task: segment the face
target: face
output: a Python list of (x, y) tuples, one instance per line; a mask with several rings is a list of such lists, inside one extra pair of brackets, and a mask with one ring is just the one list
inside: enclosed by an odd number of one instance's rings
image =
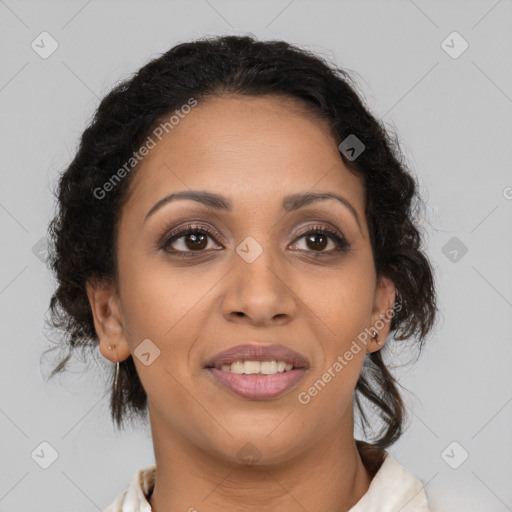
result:
[[(297, 102), (269, 97), (224, 96), (199, 104), (157, 143), (136, 171), (129, 198), (122, 212), (118, 236), (119, 292), (109, 297), (107, 316), (94, 315), (102, 354), (112, 360), (122, 360), (132, 354), (149, 401), (149, 411), (153, 429), (219, 457), (235, 460), (247, 442), (267, 462), (282, 461), (314, 447), (321, 438), (338, 433), (352, 437), (353, 393), (367, 352), (381, 348), (371, 339), (348, 359), (343, 357), (365, 329), (371, 327), (394, 303), (394, 287), (387, 279), (377, 283), (365, 214), (364, 182), (344, 165), (335, 141), (324, 122), (309, 115)], [(301, 355), (307, 363), (285, 386), (281, 372), (274, 376), (230, 374), (244, 390), (233, 391), (206, 366), (217, 354), (241, 344), (283, 346)], [(215, 202), (180, 198), (161, 201), (174, 193), (194, 191), (222, 197)], [(342, 199), (296, 200), (302, 194), (335, 194)], [(272, 380), (266, 395), (247, 377)], [(379, 341), (387, 338), (388, 323), (379, 332)], [(324, 385), (309, 393), (320, 378)], [(115, 355), (106, 348), (114, 343)]]

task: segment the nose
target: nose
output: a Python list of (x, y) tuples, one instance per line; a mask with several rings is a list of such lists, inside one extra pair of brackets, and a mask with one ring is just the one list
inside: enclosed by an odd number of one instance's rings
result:
[(248, 262), (236, 252), (233, 257), (233, 266), (227, 277), (225, 292), (222, 305), (222, 314), (228, 321), (245, 322), (257, 326), (283, 325), (291, 321), (297, 310), (297, 298), (294, 292), (289, 273), (285, 271), (285, 262), (277, 264), (276, 260), (267, 251), (263, 251), (254, 261)]

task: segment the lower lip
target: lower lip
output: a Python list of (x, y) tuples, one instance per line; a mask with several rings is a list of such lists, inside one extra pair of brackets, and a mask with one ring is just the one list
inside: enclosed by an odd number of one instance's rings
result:
[(206, 368), (216, 380), (216, 381), (237, 395), (245, 398), (259, 400), (269, 399), (278, 397), (291, 389), (302, 379), (305, 373), (306, 369), (296, 369), (279, 373), (273, 375), (239, 374), (214, 368)]

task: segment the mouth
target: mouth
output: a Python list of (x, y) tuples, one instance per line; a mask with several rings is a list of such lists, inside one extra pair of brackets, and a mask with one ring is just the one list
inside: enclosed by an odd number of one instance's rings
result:
[(219, 385), (235, 394), (244, 398), (256, 400), (262, 400), (276, 398), (291, 390), (303, 377), (309, 367), (309, 361), (302, 355), (282, 345), (272, 345), (268, 346), (247, 344), (234, 347), (218, 354), (206, 364), (205, 368)]
[(282, 345), (243, 344), (226, 350), (218, 354), (208, 361), (205, 366), (207, 368), (215, 368), (224, 371), (229, 371), (240, 374), (254, 374), (260, 373), (268, 375), (296, 369), (305, 369), (309, 368), (309, 362), (306, 357), (291, 349)]

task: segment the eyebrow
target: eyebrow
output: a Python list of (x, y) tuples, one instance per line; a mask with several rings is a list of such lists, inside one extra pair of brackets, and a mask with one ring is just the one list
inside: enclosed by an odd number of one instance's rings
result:
[[(165, 205), (173, 201), (180, 200), (193, 200), (213, 209), (222, 210), (230, 212), (233, 208), (232, 202), (228, 198), (211, 192), (203, 191), (188, 190), (174, 193), (168, 195), (159, 200), (147, 213), (145, 217), (144, 222), (158, 210)], [(337, 201), (348, 209), (354, 217), (358, 225), (360, 232), (362, 232), (360, 220), (357, 212), (350, 202), (345, 198), (337, 194), (326, 192), (308, 192), (306, 193), (298, 193), (290, 195), (284, 197), (282, 205), (285, 212), (290, 212), (294, 211), (318, 201), (323, 201), (332, 199)]]

